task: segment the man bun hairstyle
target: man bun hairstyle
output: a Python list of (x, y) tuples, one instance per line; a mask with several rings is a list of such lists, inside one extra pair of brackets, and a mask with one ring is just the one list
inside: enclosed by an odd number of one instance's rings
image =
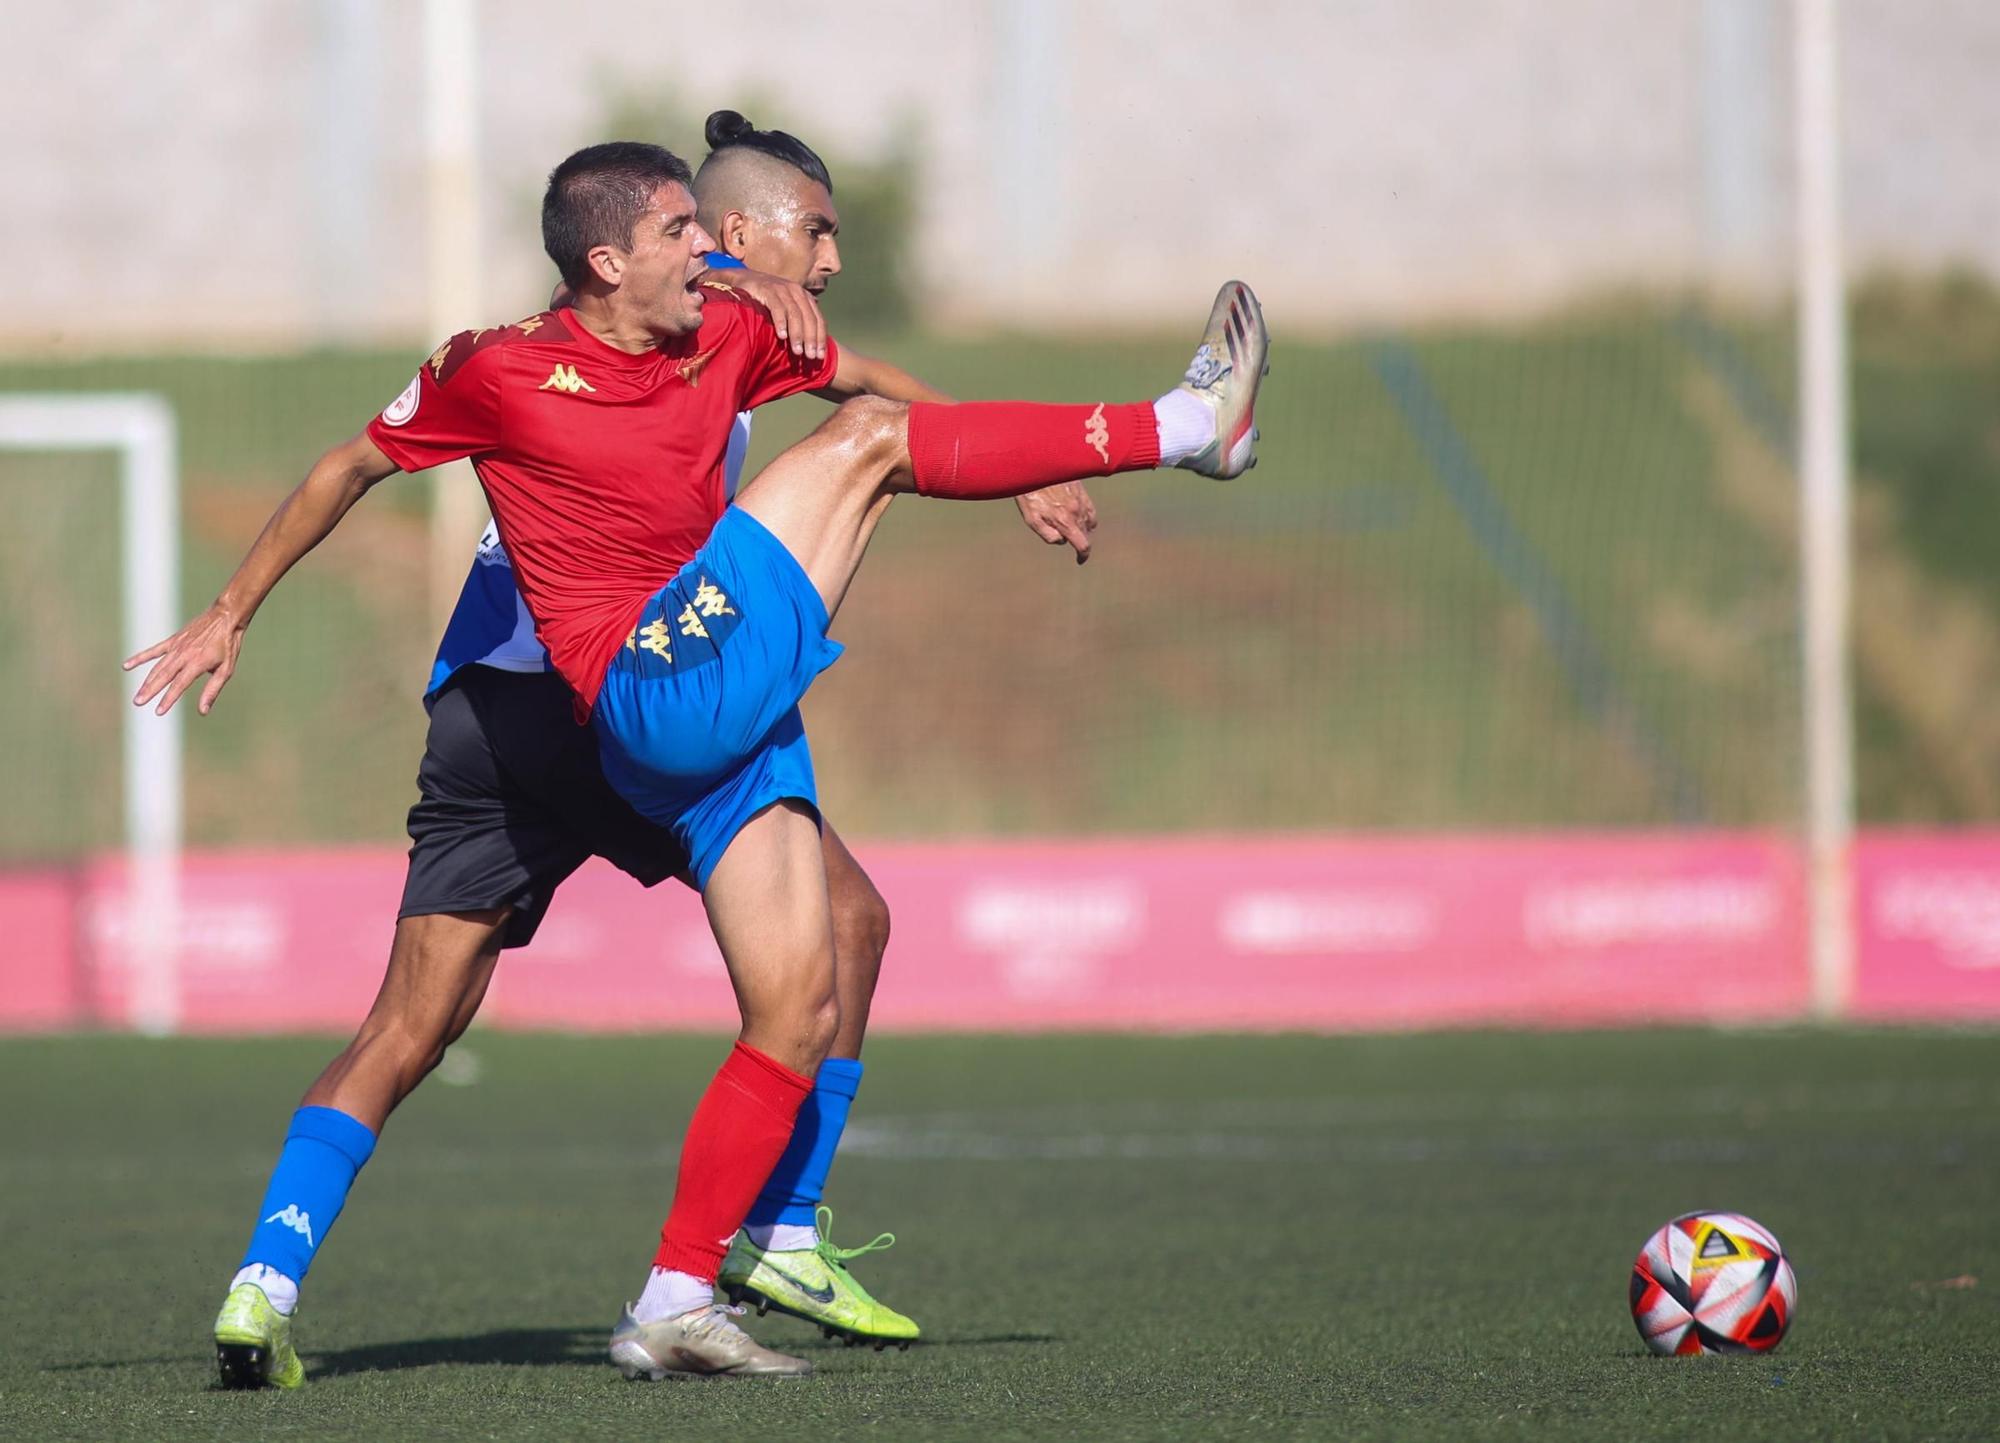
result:
[(834, 188), (827, 167), (819, 155), (795, 136), (779, 130), (758, 130), (740, 112), (724, 109), (710, 113), (705, 125), (705, 138), (710, 150), (710, 158), (730, 149), (753, 150), (789, 165), (824, 187), (831, 196)]
[(586, 147), (570, 155), (551, 172), (542, 205), (541, 221), (544, 249), (571, 290), (580, 290), (588, 275), (587, 254), (595, 246), (610, 245), (629, 250), (637, 221), (644, 215), (655, 192), (664, 184), (693, 185), (689, 164), (661, 146), (641, 142), (615, 141)]

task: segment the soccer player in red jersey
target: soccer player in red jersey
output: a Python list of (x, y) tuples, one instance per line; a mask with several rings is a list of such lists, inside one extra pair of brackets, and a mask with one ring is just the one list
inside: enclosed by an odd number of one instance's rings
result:
[[(496, 529), (489, 525), (440, 646), (426, 698), (431, 720), (409, 827), (413, 840), (397, 935), (425, 941), (422, 975), (436, 983), (413, 1009), (403, 989), (387, 989), (357, 1038), (306, 1102), (348, 1110), (367, 1101), (370, 1076), (398, 1102), (417, 1072), (380, 1035), (407, 1037), (421, 1060), (437, 1055), (481, 983), (496, 946), (526, 945), (567, 872), (596, 851), (649, 884), (685, 869), (677, 839), (634, 814), (603, 778), (592, 734), (569, 718), (569, 689), (548, 665)], [(921, 1333), (916, 1321), (875, 1300), (847, 1265), (855, 1251), (836, 1247), (821, 1231), (826, 1181), (864, 1074), (861, 1050), (891, 921), (886, 903), (829, 821), (822, 817), (841, 1025), (788, 1144), (723, 1265), (718, 1282), (732, 1301), (754, 1300), (856, 1341), (907, 1344)], [(754, 128), (739, 112), (720, 110), (705, 125), (710, 153), (693, 178), (698, 222), (716, 239), (710, 270), (741, 265), (801, 284), (816, 297), (841, 270), (833, 179), (821, 158), (791, 134)], [(1016, 498), (1031, 531), (1087, 557), (1095, 511), (1080, 483)], [(286, 1305), (294, 1304), (304, 1239), (259, 1226), (230, 1289), (253, 1283)], [(950, 400), (894, 367), (849, 351), (842, 361), (871, 394), (906, 400)], [(733, 497), (753, 420), (745, 412), (736, 419), (725, 457), (724, 490)], [(409, 949), (399, 945), (391, 970), (410, 971)], [(356, 1117), (377, 1127), (387, 1111), (364, 1108)], [(570, 305), (567, 285), (554, 305)]]
[[(561, 882), (594, 852), (650, 886), (686, 871), (681, 840), (639, 816), (605, 781), (593, 733), (574, 724), (569, 687), (549, 669), (496, 530), (490, 524), (440, 647), (425, 699), (430, 721), (409, 828), (413, 843), (384, 984), (354, 1038), (315, 1080), (295, 1113), (248, 1244), (215, 1322), (218, 1370), (226, 1387), (293, 1386), (304, 1374), (290, 1337), (301, 1285), (339, 1212), (340, 1183), (366, 1156), (386, 1120), (473, 1019), (502, 948), (528, 945)], [(888, 907), (832, 827), (823, 823), (840, 1026), (789, 1141), (724, 1262), (719, 1282), (732, 1301), (754, 1300), (854, 1340), (907, 1345), (920, 1331), (914, 1320), (875, 1300), (846, 1264), (862, 1250), (836, 1248), (822, 1232), (824, 1185), (863, 1073), (860, 1053), (888, 931)], [(708, 117), (709, 156), (693, 179), (700, 223), (723, 241), (706, 259), (709, 268), (750, 266), (819, 294), (841, 269), (831, 177), (821, 159), (793, 136), (755, 128), (727, 109)], [(1095, 514), (1080, 483), (1016, 498), (1032, 532), (1087, 557)], [(842, 364), (868, 392), (896, 399), (949, 400), (893, 366), (846, 352)], [(739, 413), (725, 454), (725, 491), (734, 495), (752, 419)], [(782, 291), (792, 321), (813, 319)], [(747, 290), (766, 278), (738, 276)]]
[[(886, 507), (903, 492), (970, 500), (1011, 496), (1080, 477), (1179, 465), (1224, 480), (1254, 465), (1252, 415), (1268, 342), (1254, 297), (1237, 281), (1224, 286), (1185, 380), (1154, 402), (1121, 405), (939, 404), (853, 399), (724, 505), (719, 477), (735, 411), (802, 388), (855, 394), (836, 345), (779, 333), (763, 307), (701, 285), (710, 241), (696, 222), (686, 165), (659, 148), (621, 142), (577, 152), (553, 172), (544, 205), (544, 244), (576, 295), (575, 309), (452, 339), (362, 435), (329, 451), (275, 515), (215, 605), (179, 633), (133, 660), (156, 660), (137, 697), (169, 708), (206, 673), (199, 709), (207, 711), (233, 668), (249, 618), (277, 581), (375, 483), (389, 474), (472, 456), (550, 659), (577, 695), (576, 716), (595, 730), (607, 777), (639, 813), (680, 835), (744, 1013), (741, 1037), (694, 1113), (652, 1275), (612, 1334), (611, 1357), (627, 1375), (806, 1373), (810, 1364), (757, 1346), (712, 1299), (718, 1264), (778, 1154), (838, 1024), (825, 874), (810, 760), (795, 704), (840, 649), (825, 634)], [(372, 1144), (339, 1127), (306, 1140), (345, 1158), (343, 1192)], [(692, 484), (661, 486), (664, 465)]]

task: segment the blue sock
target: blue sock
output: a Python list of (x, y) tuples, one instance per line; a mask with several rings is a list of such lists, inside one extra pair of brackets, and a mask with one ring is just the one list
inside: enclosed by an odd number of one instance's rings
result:
[(863, 1064), (858, 1060), (829, 1058), (822, 1062), (815, 1075), (814, 1086), (799, 1111), (791, 1139), (746, 1218), (746, 1225), (763, 1227), (778, 1224), (814, 1225), (815, 1211), (823, 1195), (829, 1171), (862, 1076)]
[(372, 1153), (377, 1138), (366, 1126), (343, 1112), (327, 1107), (301, 1107), (296, 1111), (260, 1209), (260, 1218), (241, 1265), (263, 1264), (298, 1282), (304, 1280), (314, 1255), (339, 1214), (357, 1174)]

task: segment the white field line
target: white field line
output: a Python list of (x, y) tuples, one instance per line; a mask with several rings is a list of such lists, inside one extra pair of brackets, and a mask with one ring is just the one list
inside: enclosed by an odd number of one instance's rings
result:
[[(1968, 1149), (1960, 1138), (1866, 1139), (1791, 1135), (1777, 1122), (1814, 1115), (1842, 1119), (1906, 1112), (1976, 1124), (1973, 1133), (1989, 1132), (2000, 1117), (2000, 1080), (1873, 1082), (1751, 1093), (1731, 1088), (1507, 1092), (1503, 1093), (1208, 1102), (1175, 1107), (1137, 1102), (880, 1116), (859, 1115), (844, 1135), (841, 1155), (896, 1162), (1031, 1161), (1089, 1163), (1192, 1161), (1373, 1165), (1479, 1161), (1516, 1165), (1593, 1158), (1673, 1163), (1742, 1161), (1770, 1156), (1866, 1163), (1961, 1161)], [(549, 1176), (626, 1173), (665, 1177), (677, 1162), (676, 1118), (661, 1118), (659, 1142), (620, 1147), (541, 1144), (527, 1137), (479, 1148), (448, 1145), (384, 1150), (382, 1171), (461, 1175), (528, 1171)], [(81, 1181), (110, 1185), (154, 1179), (183, 1168), (86, 1154), (57, 1159), (14, 1155), (0, 1172), (0, 1199), (20, 1205), (38, 1184)], [(190, 1156), (184, 1170), (201, 1174), (219, 1166), (244, 1177), (262, 1177), (273, 1155), (241, 1149), (225, 1160)], [(1549, 1137), (1538, 1125), (1577, 1122), (1621, 1123), (1592, 1136)], [(1750, 1136), (1714, 1136), (1705, 1124), (1677, 1137), (1687, 1125), (1725, 1118), (1749, 1128), (1754, 1117), (1758, 1129)], [(1663, 1119), (1673, 1131), (1622, 1125)]]

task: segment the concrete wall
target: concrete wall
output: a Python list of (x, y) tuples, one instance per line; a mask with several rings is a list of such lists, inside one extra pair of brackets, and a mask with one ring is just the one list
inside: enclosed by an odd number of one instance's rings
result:
[[(526, 310), (548, 285), (533, 222), (541, 178), (562, 153), (596, 138), (610, 91), (665, 94), (690, 113), (772, 95), (809, 140), (852, 155), (903, 143), (920, 158), (925, 187), (918, 245), (932, 318), (949, 323), (1020, 323), (1083, 312), (1137, 325), (1186, 316), (1227, 272), (1250, 276), (1290, 327), (1533, 308), (1594, 287), (1716, 274), (1747, 282), (1782, 274), (1789, 251), (1789, 6), (1778, 0), (1133, 0), (871, 0), (745, 8), (727, 37), (687, 26), (688, 5), (635, 5), (604, 15), (521, 0), (482, 0), (478, 57), (482, 222), (488, 241), (480, 322)], [(130, 0), (78, 0), (0, 13), (0, 171), (6, 178), (0, 261), (11, 278), (0, 344), (87, 349), (421, 339), (426, 331), (422, 15), (419, 0), (250, 0), (169, 6)], [(1843, 0), (1848, 220), (1856, 264), (1966, 262), (2000, 275), (2000, 171), (1983, 152), (2000, 125), (2000, 7), (1987, 0)]]

